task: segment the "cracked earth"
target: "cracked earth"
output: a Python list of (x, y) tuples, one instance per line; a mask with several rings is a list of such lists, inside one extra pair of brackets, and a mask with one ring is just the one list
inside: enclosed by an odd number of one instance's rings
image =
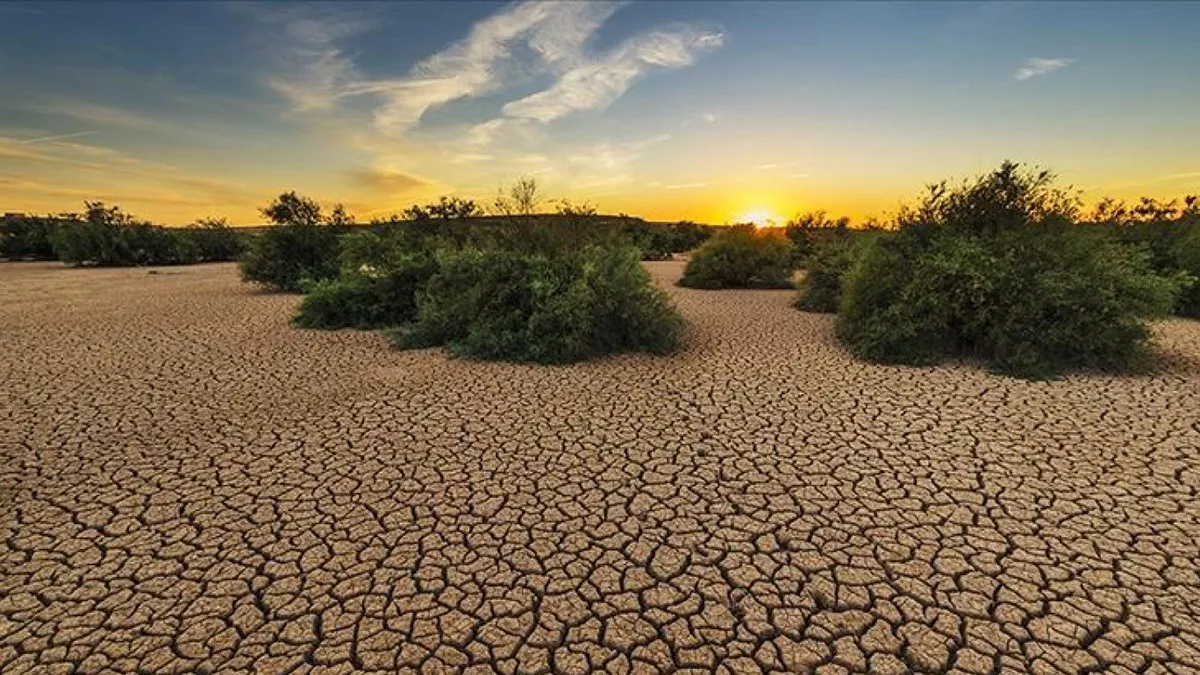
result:
[[(685, 349), (674, 357), (624, 356), (564, 368), (454, 361), (436, 351), (394, 352), (374, 333), (300, 331), (287, 326), (295, 296), (261, 294), (239, 283), (230, 264), (167, 269), (79, 270), (40, 264), (7, 264), (0, 274), (0, 673), (808, 672), (1200, 673), (1200, 322), (1167, 321), (1157, 328), (1171, 367), (1134, 377), (1080, 376), (1033, 384), (958, 365), (923, 370), (856, 363), (833, 339), (831, 317), (795, 312), (791, 292), (670, 290), (689, 323)], [(664, 285), (679, 277), (680, 263), (654, 263), (650, 269)]]

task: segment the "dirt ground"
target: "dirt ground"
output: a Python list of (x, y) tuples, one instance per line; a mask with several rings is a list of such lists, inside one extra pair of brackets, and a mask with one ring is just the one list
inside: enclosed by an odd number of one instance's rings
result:
[[(0, 673), (24, 673), (761, 672), (1200, 672), (1200, 322), (1167, 321), (1158, 328), (1171, 368), (1138, 377), (1076, 376), (1049, 383), (1022, 382), (964, 366), (918, 369), (861, 364), (836, 345), (830, 317), (795, 312), (791, 292), (670, 290), (689, 323), (685, 350), (671, 357), (625, 356), (563, 368), (455, 361), (436, 351), (398, 353), (373, 333), (300, 331), (287, 325), (296, 296), (261, 294), (239, 283), (232, 265), (82, 271), (49, 264), (2, 264), (0, 277)], [(650, 269), (666, 285), (680, 274), (680, 263), (654, 263)]]

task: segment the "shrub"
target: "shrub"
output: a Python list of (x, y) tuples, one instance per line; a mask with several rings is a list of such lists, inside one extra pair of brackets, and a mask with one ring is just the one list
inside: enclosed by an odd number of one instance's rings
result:
[(1187, 285), (1180, 294), (1180, 298), (1176, 306), (1176, 313), (1182, 316), (1193, 318), (1200, 318), (1200, 226), (1193, 226), (1188, 234), (1180, 240), (1177, 250), (1175, 261), (1177, 268), (1190, 277)]
[(138, 221), (115, 206), (109, 207), (99, 202), (87, 202), (84, 216), (65, 220), (60, 223), (54, 235), (54, 247), (57, 257), (64, 262), (77, 265), (124, 266), (187, 264), (199, 261), (197, 249), (191, 240), (179, 231)]
[(436, 262), (431, 252), (418, 251), (402, 257), (393, 257), (382, 269), (365, 266), (344, 268), (339, 278), (306, 283), (304, 290), (306, 294), (293, 321), (298, 327), (330, 329), (348, 328), (371, 329), (400, 325), (412, 321), (416, 315), (417, 294), (436, 270)]
[(234, 228), (230, 227), (224, 219), (202, 219), (195, 224), (176, 231), (178, 235), (184, 238), (194, 250), (194, 255), (198, 262), (221, 262), (237, 260), (244, 246), (244, 236)]
[(314, 201), (290, 192), (281, 195), (271, 204), (260, 211), (274, 224), (250, 242), (243, 257), (240, 268), (243, 280), (260, 284), (273, 290), (294, 292), (302, 290), (303, 283), (335, 278), (338, 274), (339, 240), (349, 219), (339, 205), (328, 217), (323, 215), (320, 206)]
[(552, 253), (494, 249), (442, 250), (437, 257), (437, 269), (418, 298), (417, 320), (412, 326), (390, 332), (392, 341), (403, 349), (447, 345), (455, 355), (484, 359), (563, 363), (620, 351), (668, 352), (676, 346), (683, 322), (661, 289), (656, 288), (641, 265), (636, 248), (589, 246), (577, 251)]
[(850, 235), (847, 231), (837, 235), (819, 239), (806, 260), (806, 273), (800, 285), (801, 291), (796, 303), (797, 308), (805, 311), (829, 313), (837, 312), (844, 277), (870, 238), (867, 234)]
[(1002, 371), (1025, 377), (1049, 377), (1069, 368), (1119, 368), (1129, 365), (1141, 352), (1150, 334), (1145, 320), (1168, 313), (1185, 278), (1155, 274), (1145, 252), (1123, 246), (1105, 232), (1072, 224), (1072, 202), (1064, 192), (1052, 187), (1050, 174), (1022, 172), (1016, 164), (1005, 163), (1000, 169), (950, 192), (937, 185), (919, 208), (902, 214), (900, 233), (872, 241), (844, 278), (836, 331), (857, 355), (875, 361), (918, 364), (931, 363), (955, 354), (982, 357)]
[(670, 224), (652, 224), (637, 218), (629, 218), (625, 221), (622, 229), (629, 242), (641, 250), (643, 260), (655, 261), (670, 260), (674, 254), (687, 252), (694, 249), (707, 240), (710, 234), (710, 228), (688, 221), (682, 221)]
[(6, 215), (0, 222), (0, 259), (19, 260), (23, 259), (50, 260), (56, 259), (53, 242), (59, 219), (50, 216)]
[(791, 277), (793, 269), (790, 245), (781, 233), (766, 230), (760, 231), (750, 225), (730, 226), (716, 234), (695, 252), (689, 261), (679, 285), (692, 288), (710, 289), (729, 288), (793, 288)]
[(829, 241), (839, 239), (847, 234), (849, 226), (849, 218), (843, 217), (832, 219), (823, 211), (815, 211), (797, 216), (786, 224), (785, 235), (791, 243), (794, 263), (798, 266), (806, 264), (808, 259), (816, 250)]
[(1190, 281), (1181, 294), (1174, 310), (1178, 315), (1200, 318), (1200, 197), (1190, 196), (1184, 198), (1182, 205), (1176, 200), (1162, 202), (1144, 197), (1134, 206), (1110, 199), (1100, 201), (1089, 218), (1090, 222), (1113, 233), (1121, 243), (1146, 251), (1153, 269), (1167, 275), (1183, 273), (1197, 281)]

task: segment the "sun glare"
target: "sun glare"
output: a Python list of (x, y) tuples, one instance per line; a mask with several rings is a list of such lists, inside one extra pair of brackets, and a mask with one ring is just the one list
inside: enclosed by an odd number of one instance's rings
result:
[(735, 222), (744, 224), (749, 223), (754, 225), (759, 228), (780, 226), (782, 222), (778, 215), (767, 209), (758, 209), (745, 212), (738, 216)]

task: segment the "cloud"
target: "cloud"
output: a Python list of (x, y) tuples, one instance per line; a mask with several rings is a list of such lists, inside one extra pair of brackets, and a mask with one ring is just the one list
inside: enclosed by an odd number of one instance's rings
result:
[(347, 172), (349, 176), (353, 181), (374, 192), (393, 193), (408, 192), (429, 185), (429, 181), (397, 171), (376, 167), (368, 167), (364, 168), (354, 169)]
[[(20, 159), (31, 164), (35, 163), (83, 173), (72, 174), (72, 180), (78, 183), (79, 177), (87, 176), (102, 180), (110, 180), (121, 175), (123, 181), (139, 181), (171, 193), (176, 201), (163, 203), (190, 203), (201, 204), (246, 202), (256, 199), (257, 195), (239, 183), (211, 178), (185, 171), (173, 166), (145, 161), (110, 148), (62, 140), (52, 140), (34, 144), (10, 137), (0, 136), (0, 158)], [(176, 196), (181, 191), (195, 195), (195, 199), (187, 200)]]
[(697, 189), (705, 187), (709, 184), (705, 182), (695, 182), (692, 183), (665, 185), (663, 189), (670, 190), (684, 190)]
[(1066, 67), (1074, 63), (1076, 59), (1060, 58), (1030, 58), (1024, 62), (1022, 66), (1014, 73), (1014, 80), (1023, 81), (1037, 76), (1046, 74)]
[(715, 123), (719, 117), (716, 114), (710, 113), (704, 113), (701, 118), (707, 123)]
[(456, 164), (479, 162), (490, 161), (496, 159), (494, 155), (482, 153), (471, 153), (460, 153), (453, 156), (450, 161)]
[(756, 169), (762, 171), (771, 170), (781, 168), (788, 168), (796, 166), (802, 163), (802, 160), (789, 160), (780, 162), (766, 163), (756, 166)]
[(691, 65), (702, 51), (721, 46), (723, 39), (721, 33), (685, 27), (672, 30), (659, 30), (635, 37), (596, 60), (585, 61), (563, 73), (555, 84), (549, 88), (505, 105), (502, 110), (505, 116), (532, 119), (542, 122), (548, 122), (573, 112), (604, 107), (616, 100), (643, 74), (654, 69), (673, 69)]
[(303, 7), (265, 14), (269, 23), (282, 25), (292, 45), (284, 54), (293, 62), (291, 74), (271, 78), (267, 83), (302, 112), (328, 110), (349, 97), (374, 97), (379, 101), (372, 113), (376, 129), (396, 137), (418, 126), (428, 112), (451, 102), (500, 91), (519, 77), (554, 74), (557, 80), (546, 89), (504, 104), (501, 117), (478, 124), (468, 131), (468, 141), (487, 146), (507, 132), (520, 132), (519, 121), (547, 122), (577, 111), (608, 106), (645, 73), (657, 69), (674, 69), (690, 65), (701, 52), (721, 46), (721, 33), (683, 25), (643, 33), (596, 57), (586, 51), (589, 41), (621, 4), (609, 2), (544, 2), (532, 0), (510, 6), (474, 24), (465, 38), (417, 63), (405, 76), (392, 78), (364, 78), (351, 58), (336, 42), (374, 26), (356, 15), (333, 14), (314, 18), (303, 13)]
[(634, 179), (633, 167), (637, 160), (645, 154), (648, 149), (670, 139), (668, 133), (656, 136), (622, 143), (602, 142), (566, 156), (566, 165), (571, 175), (573, 187), (586, 189), (630, 182)]
[(43, 136), (22, 140), (21, 143), (26, 144), (33, 144), (67, 140), (94, 134), (98, 132), (92, 130), (84, 131), (62, 134)]

